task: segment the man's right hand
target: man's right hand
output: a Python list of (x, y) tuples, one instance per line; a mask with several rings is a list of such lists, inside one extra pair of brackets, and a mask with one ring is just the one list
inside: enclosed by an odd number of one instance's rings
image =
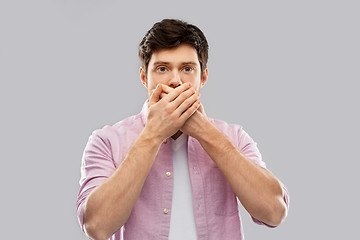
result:
[(161, 98), (161, 94), (163, 91), (163, 86), (159, 83), (150, 98), (148, 106), (149, 108), (149, 112), (147, 120), (146, 127), (145, 127), (152, 136), (157, 139), (161, 140), (161, 141), (170, 137), (176, 133), (184, 124), (189, 117), (200, 107), (199, 94), (192, 88), (190, 83), (186, 83), (176, 88), (168, 94), (165, 97)]

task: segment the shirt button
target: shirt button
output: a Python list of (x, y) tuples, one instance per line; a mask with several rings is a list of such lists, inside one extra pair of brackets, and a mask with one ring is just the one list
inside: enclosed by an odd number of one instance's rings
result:
[(171, 176), (171, 172), (166, 172), (166, 176), (169, 177)]
[(163, 210), (164, 214), (166, 214), (170, 211), (166, 208)]
[(164, 139), (163, 142), (164, 143), (166, 144), (167, 143), (167, 139)]

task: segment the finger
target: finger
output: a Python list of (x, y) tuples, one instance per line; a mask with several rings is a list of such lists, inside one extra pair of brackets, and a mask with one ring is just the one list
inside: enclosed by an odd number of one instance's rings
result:
[(187, 96), (188, 92), (194, 92), (194, 90), (192, 91), (188, 90), (179, 96), (174, 102), (177, 101), (185, 95), (185, 97), (186, 97), (184, 101), (180, 102), (178, 107), (177, 108), (175, 112), (179, 116), (182, 114), (189, 108), (197, 101), (199, 100), (199, 94), (195, 94), (195, 93), (189, 96)]
[(206, 114), (203, 106), (200, 102), (200, 105), (198, 109), (200, 113), (201, 112), (205, 117), (206, 115)]
[(187, 108), (187, 110), (181, 115), (179, 119), (184, 122), (188, 119), (197, 111), (200, 106), (200, 100), (198, 100), (192, 104), (191, 107)]
[(163, 92), (164, 92), (168, 94), (175, 89), (166, 85), (163, 85)]
[(162, 85), (162, 92), (160, 98), (163, 98), (164, 97), (172, 91), (175, 89), (166, 85)]
[(169, 93), (165, 98), (166, 98), (166, 100), (170, 102), (177, 98), (180, 94), (188, 89), (192, 87), (191, 83), (185, 83), (171, 91)]
[(160, 84), (159, 83), (153, 92), (149, 100), (149, 102), (148, 106), (150, 106), (155, 103), (159, 101), (161, 93), (162, 93), (162, 85)]
[[(195, 102), (199, 97), (199, 93), (194, 90), (196, 89), (190, 88), (184, 92), (179, 95), (171, 104), (173, 105), (174, 109), (176, 109), (183, 105), (180, 109), (181, 113), (187, 109), (186, 108), (187, 108), (191, 106), (193, 102)], [(185, 107), (183, 106), (187, 106), (184, 110), (183, 108)], [(185, 103), (185, 105), (184, 104), (182, 103)]]
[(164, 98), (167, 94), (167, 93), (162, 92), (160, 96), (160, 99)]

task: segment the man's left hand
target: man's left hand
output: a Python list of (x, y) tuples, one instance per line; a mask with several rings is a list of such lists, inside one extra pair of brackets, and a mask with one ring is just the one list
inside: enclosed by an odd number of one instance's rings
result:
[[(206, 123), (210, 122), (207, 118), (203, 105), (201, 104), (199, 108), (185, 123), (180, 129), (182, 132), (197, 139), (202, 133), (205, 129)], [(170, 87), (163, 85), (163, 93), (161, 94), (161, 98), (175, 89)]]

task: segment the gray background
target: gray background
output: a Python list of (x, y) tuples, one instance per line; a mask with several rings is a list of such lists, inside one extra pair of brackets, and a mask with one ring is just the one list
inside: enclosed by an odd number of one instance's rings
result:
[(359, 118), (360, 5), (357, 1), (306, 0), (300, 1), (206, 1), (139, 1), (128, 3), (124, 1), (66, 0), (0, 1), (1, 156), (1, 231), (2, 239), (56, 239), (85, 239), (76, 220), (75, 203), (79, 186), (81, 156), (88, 138), (93, 130), (118, 121), (139, 111), (147, 94), (139, 79), (137, 47), (143, 36), (153, 23), (164, 18), (179, 18), (199, 26), (207, 36), (210, 46), (209, 79), (202, 91), (202, 101), (209, 116), (240, 124), (257, 142), (267, 166), (288, 186), (291, 198), (290, 212), (285, 222), (275, 230), (252, 224), (248, 214), (241, 208), (246, 239), (343, 239), (347, 236), (357, 237), (359, 208)]

